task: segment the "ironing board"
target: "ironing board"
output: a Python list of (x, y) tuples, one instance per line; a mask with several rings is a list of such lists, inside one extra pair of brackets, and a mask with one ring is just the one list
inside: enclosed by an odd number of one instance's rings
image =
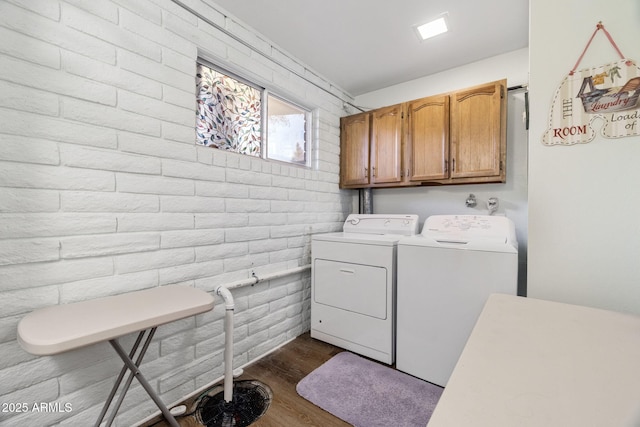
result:
[[(104, 341), (108, 341), (123, 361), (124, 365), (95, 425), (100, 426), (127, 371), (131, 371), (128, 378), (116, 404), (111, 413), (106, 425), (111, 425), (129, 387), (135, 376), (156, 404), (170, 425), (178, 427), (178, 423), (140, 371), (139, 367), (158, 326), (211, 310), (214, 305), (213, 297), (205, 291), (191, 287), (178, 285), (167, 285), (123, 294), (79, 302), (48, 307), (34, 311), (26, 316), (19, 322), (17, 333), (18, 341), (25, 351), (35, 355), (53, 355)], [(129, 354), (127, 354), (119, 343), (118, 338), (133, 332), (140, 332)], [(136, 353), (146, 333), (146, 337), (138, 356)]]

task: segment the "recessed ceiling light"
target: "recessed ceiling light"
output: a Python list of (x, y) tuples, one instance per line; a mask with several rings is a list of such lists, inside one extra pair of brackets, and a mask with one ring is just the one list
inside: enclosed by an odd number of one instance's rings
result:
[(421, 25), (417, 25), (415, 28), (421, 40), (425, 40), (448, 31), (447, 24), (445, 19), (445, 15), (427, 23)]

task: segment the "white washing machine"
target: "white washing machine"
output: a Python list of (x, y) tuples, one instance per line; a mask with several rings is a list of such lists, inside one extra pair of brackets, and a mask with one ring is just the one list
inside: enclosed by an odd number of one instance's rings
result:
[(316, 338), (354, 352), (391, 365), (395, 357), (395, 306), (396, 284), (396, 257), (397, 243), (401, 238), (418, 234), (418, 215), (353, 214), (346, 219), (342, 232), (313, 235), (312, 246), (311, 337)]
[(504, 216), (465, 215), (438, 215), (427, 218), (420, 235), (403, 239), (398, 244), (397, 325), (397, 369), (438, 385), (445, 386), (481, 311), (489, 295), (493, 293), (517, 294), (518, 251), (514, 223)]

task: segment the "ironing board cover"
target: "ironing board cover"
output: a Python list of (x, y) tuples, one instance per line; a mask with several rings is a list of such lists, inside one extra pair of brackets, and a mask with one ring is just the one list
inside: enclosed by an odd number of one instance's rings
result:
[(203, 290), (181, 285), (167, 285), (118, 295), (105, 297), (79, 302), (48, 307), (34, 311), (23, 318), (18, 324), (18, 340), (23, 349), (32, 354), (39, 355), (48, 355), (60, 353), (103, 341), (110, 340), (134, 332), (140, 331), (211, 310), (214, 305), (214, 298)]

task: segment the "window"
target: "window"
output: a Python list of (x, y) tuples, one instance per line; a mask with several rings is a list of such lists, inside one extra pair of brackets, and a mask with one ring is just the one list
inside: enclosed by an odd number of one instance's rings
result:
[(197, 144), (253, 156), (307, 166), (309, 165), (309, 120), (311, 112), (270, 93), (265, 89), (218, 69), (199, 63), (197, 67), (197, 117), (196, 124)]
[(198, 108), (196, 129), (198, 144), (255, 156), (261, 156), (261, 90), (215, 70), (199, 64), (197, 70), (197, 100)]
[(307, 112), (302, 109), (274, 96), (269, 95), (267, 104), (268, 118), (268, 126), (267, 143), (268, 141), (267, 157), (276, 160), (307, 165), (307, 160), (306, 140), (307, 136)]

